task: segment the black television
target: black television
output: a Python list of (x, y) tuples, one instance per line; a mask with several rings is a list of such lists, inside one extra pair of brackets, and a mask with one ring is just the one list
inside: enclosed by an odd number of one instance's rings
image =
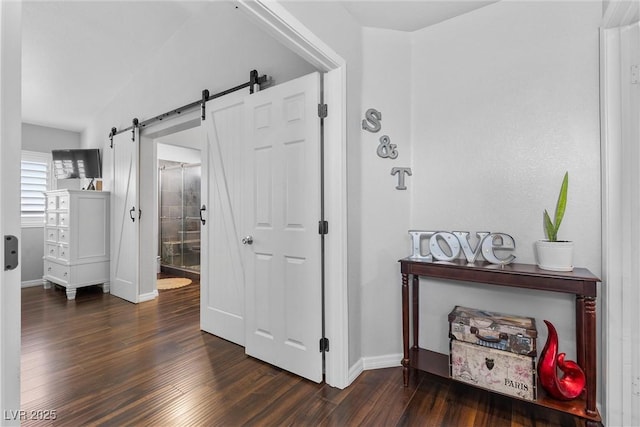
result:
[(52, 150), (52, 155), (54, 174), (57, 179), (90, 178), (88, 179), (101, 178), (101, 158), (99, 149), (64, 149), (60, 150)]

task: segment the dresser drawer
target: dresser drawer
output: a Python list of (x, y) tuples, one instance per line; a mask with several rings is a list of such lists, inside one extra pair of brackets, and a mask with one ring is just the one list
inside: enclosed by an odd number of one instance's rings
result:
[(61, 244), (53, 243), (47, 243), (45, 251), (46, 249), (45, 257), (56, 259), (62, 261), (69, 261), (70, 257), (69, 256), (69, 246)]
[(45, 240), (48, 242), (57, 242), (59, 237), (58, 229), (56, 228), (51, 228), (47, 227), (45, 230)]
[(69, 223), (69, 214), (67, 213), (58, 213), (58, 225), (61, 226), (67, 226)]
[(60, 210), (68, 210), (69, 206), (69, 196), (67, 195), (59, 195), (58, 198), (57, 205), (58, 203), (57, 209)]
[(54, 226), (58, 225), (58, 214), (56, 213), (50, 213), (50, 212), (46, 214), (46, 225), (49, 226)]
[(57, 209), (57, 196), (53, 195), (48, 195), (47, 198), (47, 209), (49, 210), (53, 210)]
[(58, 230), (58, 242), (68, 244), (70, 240), (69, 237), (70, 233), (69, 229), (63, 228), (59, 229)]
[(50, 258), (58, 258), (58, 248), (59, 250), (58, 244), (51, 243), (51, 244), (48, 243), (45, 248), (45, 256), (49, 257)]
[(54, 262), (46, 261), (45, 259), (44, 266), (44, 274), (45, 279), (58, 283), (65, 285), (69, 283), (70, 275), (70, 267), (58, 264)]
[(63, 261), (68, 261), (69, 259), (69, 246), (60, 244), (58, 248), (58, 259), (59, 259)]

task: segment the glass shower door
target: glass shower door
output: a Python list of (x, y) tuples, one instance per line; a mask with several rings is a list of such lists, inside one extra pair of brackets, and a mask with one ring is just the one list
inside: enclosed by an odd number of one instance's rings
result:
[(199, 217), (200, 201), (200, 184), (201, 168), (199, 164), (191, 165), (168, 161), (162, 161), (160, 169), (160, 195), (159, 199), (160, 225), (160, 246), (161, 266), (183, 270), (199, 272), (200, 268), (200, 221)]
[(182, 246), (182, 257), (183, 267), (189, 270), (196, 271), (200, 271), (200, 240), (201, 226), (200, 215), (201, 200), (200, 195), (201, 165), (184, 165), (183, 170), (183, 221), (181, 234)]

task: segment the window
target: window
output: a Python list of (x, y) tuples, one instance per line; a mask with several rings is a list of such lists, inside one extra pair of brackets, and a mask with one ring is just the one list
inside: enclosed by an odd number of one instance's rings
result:
[(52, 161), (50, 153), (45, 153), (26, 151), (22, 151), (21, 164), (21, 219), (22, 227), (44, 227), (45, 208), (46, 201), (44, 192), (53, 188), (53, 184), (51, 163)]

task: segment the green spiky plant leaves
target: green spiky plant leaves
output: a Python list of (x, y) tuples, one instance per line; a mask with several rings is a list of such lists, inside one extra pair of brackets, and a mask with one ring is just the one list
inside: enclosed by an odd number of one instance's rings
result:
[(558, 241), (557, 238), (558, 231), (562, 221), (566, 208), (568, 185), (568, 172), (566, 172), (562, 183), (555, 211), (554, 221), (552, 222), (551, 218), (546, 209), (544, 212), (544, 227), (548, 240), (554, 242)]

